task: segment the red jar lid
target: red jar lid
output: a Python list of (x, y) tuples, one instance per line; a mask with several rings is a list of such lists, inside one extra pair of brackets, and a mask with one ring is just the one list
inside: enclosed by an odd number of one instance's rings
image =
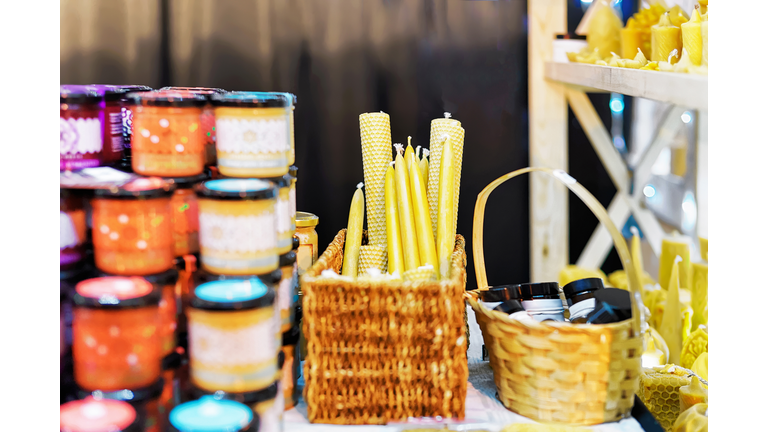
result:
[(123, 431), (129, 428), (136, 418), (136, 411), (129, 403), (115, 400), (98, 400), (91, 397), (66, 403), (60, 407), (60, 432), (92, 432)]
[(104, 307), (111, 308), (141, 307), (160, 304), (161, 292), (153, 284), (142, 277), (109, 276), (87, 279), (77, 284), (75, 288), (74, 302), (78, 306), (102, 308)]
[(176, 185), (159, 177), (143, 177), (128, 182), (118, 187), (112, 187), (108, 189), (98, 189), (94, 192), (96, 197), (126, 199), (155, 198), (170, 197), (176, 189)]
[(137, 105), (155, 106), (166, 107), (202, 107), (207, 103), (208, 97), (202, 94), (186, 91), (182, 91), (158, 90), (158, 91), (130, 93), (126, 96), (130, 104)]
[(203, 95), (208, 96), (215, 94), (221, 94), (226, 93), (226, 90), (221, 89), (217, 88), (195, 87), (170, 87), (164, 87), (159, 90), (164, 91), (174, 91), (187, 92), (199, 94)]

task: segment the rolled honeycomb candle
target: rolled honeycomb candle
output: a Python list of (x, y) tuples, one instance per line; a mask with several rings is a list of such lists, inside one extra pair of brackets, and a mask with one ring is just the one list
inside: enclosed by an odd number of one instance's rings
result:
[(385, 248), (379, 245), (364, 245), (360, 247), (358, 268), (357, 271), (357, 277), (367, 275), (369, 269), (375, 269), (383, 273), (382, 269), (386, 269), (387, 259), (387, 252)]
[(386, 171), (392, 159), (392, 144), (390, 122), (390, 118), (388, 114), (381, 112), (379, 113), (364, 113), (359, 116), (363, 162), (364, 178), (366, 189), (367, 220), (369, 237), (369, 244), (377, 244), (386, 246), (385, 185), (385, 177)]
[(708, 389), (704, 386), (703, 386), (698, 377), (693, 376), (690, 384), (680, 388), (680, 412), (683, 412), (692, 406), (699, 403), (708, 403)]
[(702, 64), (702, 48), (701, 17), (698, 10), (694, 10), (691, 18), (688, 22), (681, 24), (683, 47), (689, 55), (690, 61), (693, 65), (698, 66)]
[[(675, 26), (671, 23), (669, 13), (665, 13), (660, 19), (658, 24), (651, 27), (651, 38), (652, 44), (651, 61), (669, 61), (673, 64), (677, 62), (682, 51), (682, 44), (681, 31), (679, 27)], [(670, 53), (676, 49), (679, 56), (670, 58)]]
[(430, 159), (427, 192), (430, 210), (430, 215), (433, 228), (433, 235), (437, 237), (438, 197), (441, 157), (446, 135), (451, 138), (453, 148), (454, 170), (454, 225), (457, 220), (457, 214), (459, 197), (464, 140), (464, 130), (458, 121), (450, 118), (450, 113), (445, 113), (445, 118), (434, 119), (431, 124), (430, 141)]
[(436, 279), (436, 275), (435, 268), (430, 265), (426, 265), (420, 267), (416, 269), (409, 270), (404, 273), (404, 281), (430, 281)]

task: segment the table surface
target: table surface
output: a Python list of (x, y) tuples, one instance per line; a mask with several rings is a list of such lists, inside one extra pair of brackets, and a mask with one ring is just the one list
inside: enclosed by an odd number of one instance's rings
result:
[[(465, 414), (465, 420), (460, 423), (453, 423), (449, 426), (454, 430), (481, 427), (490, 431), (496, 432), (507, 425), (518, 423), (536, 423), (531, 420), (507, 410), (495, 396), (496, 390), (491, 369), (487, 361), (482, 360), (481, 349), (483, 342), (481, 332), (472, 309), (467, 307), (469, 316), (470, 334), (470, 348), (468, 354), (469, 380), (467, 391)], [(402, 430), (406, 425), (402, 423), (383, 426), (346, 426), (315, 424), (310, 424), (307, 419), (307, 405), (301, 398), (297, 406), (284, 413), (284, 432), (308, 431), (313, 432), (333, 432), (337, 431), (350, 432), (356, 431), (365, 432), (394, 432)], [(620, 421), (585, 428), (599, 432), (643, 432), (642, 427), (633, 417)], [(303, 387), (303, 378), (299, 378), (299, 386)], [(416, 424), (410, 423), (406, 428), (413, 428)], [(435, 423), (431, 423), (429, 427), (434, 427)]]

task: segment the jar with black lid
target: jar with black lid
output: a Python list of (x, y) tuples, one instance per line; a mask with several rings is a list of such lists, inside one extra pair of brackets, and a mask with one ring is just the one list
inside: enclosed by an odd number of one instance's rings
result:
[(520, 295), (518, 285), (500, 285), (477, 291), (479, 295), (481, 304), (491, 310), (494, 310), (505, 301), (514, 300), (520, 300)]
[(104, 121), (104, 111), (101, 105), (104, 101), (104, 97), (91, 88), (62, 85), (60, 89), (60, 171), (68, 171), (100, 166), (104, 164), (102, 125)]
[(564, 314), (564, 308), (559, 295), (559, 286), (557, 282), (545, 282), (541, 283), (528, 283), (517, 285), (522, 299), (522, 304), (526, 311), (530, 314), (538, 321), (546, 321), (550, 320), (559, 321), (565, 321)]
[(632, 318), (631, 295), (629, 291), (616, 288), (605, 288), (594, 293), (595, 303), (595, 308), (587, 317), (586, 323), (591, 324), (605, 324), (623, 321)]
[(570, 321), (576, 323), (586, 323), (586, 317), (595, 307), (595, 302), (594, 295), (596, 291), (605, 289), (601, 278), (586, 278), (570, 282), (563, 287), (563, 293), (566, 298), (570, 314)]

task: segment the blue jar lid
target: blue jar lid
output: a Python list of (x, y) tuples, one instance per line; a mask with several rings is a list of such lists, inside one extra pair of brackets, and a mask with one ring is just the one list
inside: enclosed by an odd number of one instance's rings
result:
[(274, 291), (256, 277), (246, 279), (220, 280), (203, 283), (196, 288), (191, 303), (192, 307), (203, 309), (221, 310), (242, 309), (249, 309), (273, 305), (275, 296)]
[(259, 179), (220, 179), (207, 181), (198, 187), (196, 191), (198, 196), (207, 198), (228, 199), (266, 199), (276, 197), (278, 192), (276, 186), (273, 182)]
[(172, 426), (182, 432), (236, 432), (244, 430), (250, 426), (254, 416), (252, 411), (248, 406), (238, 402), (229, 400), (219, 400), (212, 396), (204, 396), (197, 400), (181, 404), (174, 408), (170, 413), (169, 419)]

